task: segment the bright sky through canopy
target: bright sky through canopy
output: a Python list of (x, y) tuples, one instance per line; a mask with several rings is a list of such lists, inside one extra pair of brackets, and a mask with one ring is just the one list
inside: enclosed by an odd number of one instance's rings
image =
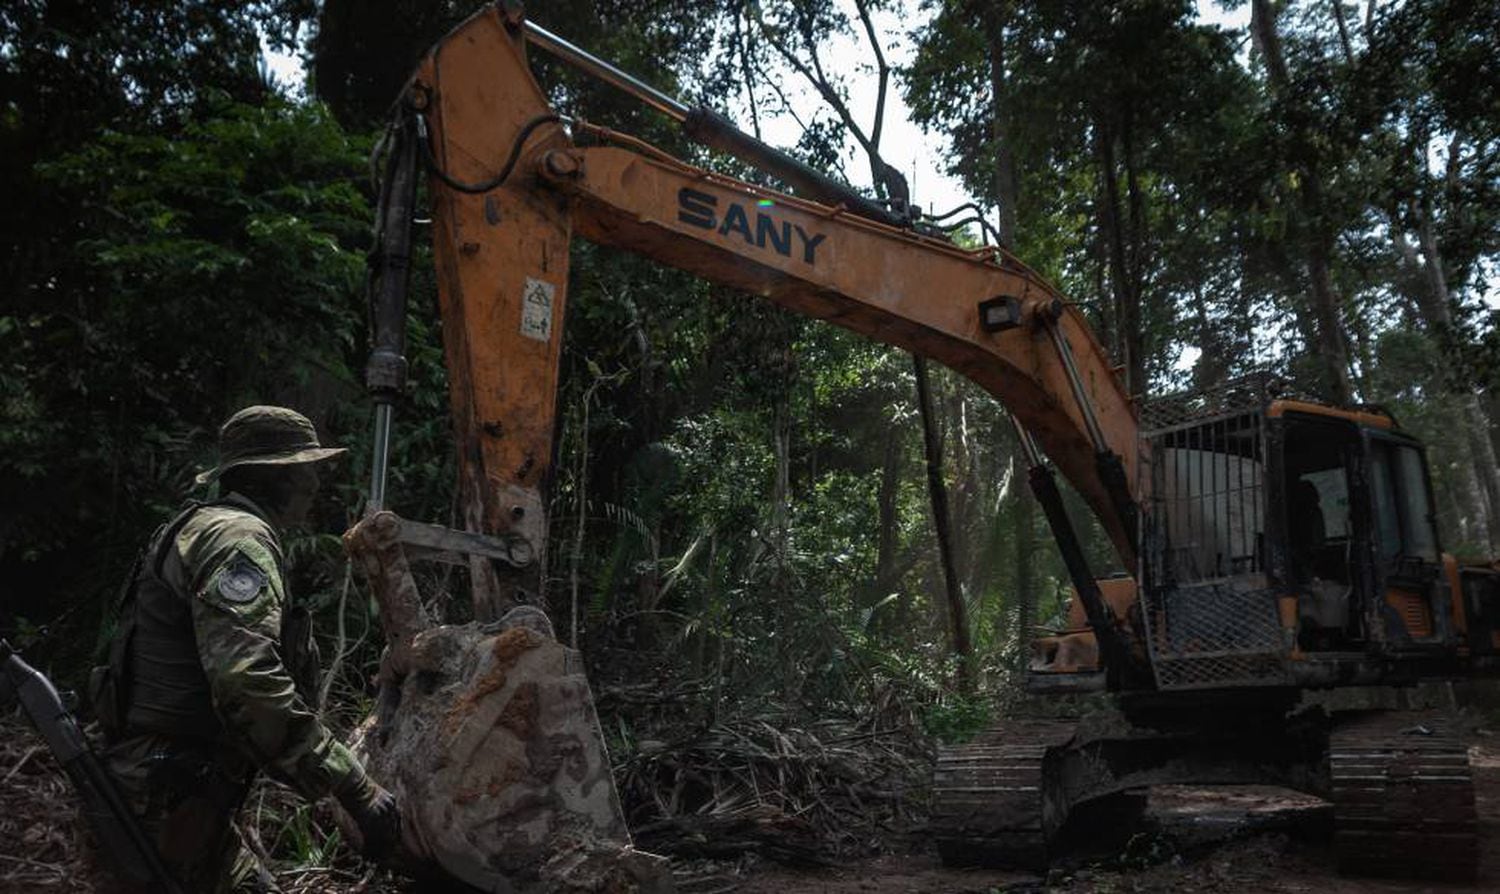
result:
[[(881, 150), (887, 161), (907, 176), (914, 200), (927, 211), (946, 211), (971, 200), (958, 181), (945, 173), (946, 140), (939, 134), (925, 134), (912, 122), (898, 83), (887, 94), (888, 107)], [(884, 43), (883, 50), (894, 69), (909, 63), (913, 48), (910, 35), (930, 13), (909, 0), (898, 11), (888, 10), (877, 13), (875, 23)], [(296, 53), (273, 51), (262, 42), (264, 64), (278, 83), (297, 96), (303, 92), (306, 77), (303, 61)], [(789, 69), (777, 75), (803, 121), (810, 120), (822, 100)], [(874, 76), (849, 79), (851, 112), (865, 124), (873, 119), (876, 88)], [(801, 136), (801, 127), (790, 114), (761, 118), (763, 137), (775, 146), (793, 146)], [(829, 62), (837, 69), (852, 70), (868, 52), (862, 36), (836, 42), (826, 48)], [(1201, 21), (1227, 28), (1243, 28), (1249, 21), (1249, 4), (1227, 13), (1214, 2), (1200, 2), (1197, 9)], [(868, 166), (851, 140), (846, 153), (843, 174), (858, 186), (870, 186)], [(742, 93), (730, 111), (744, 128), (750, 127)], [(858, 21), (850, 0), (838, 0), (851, 21)]]

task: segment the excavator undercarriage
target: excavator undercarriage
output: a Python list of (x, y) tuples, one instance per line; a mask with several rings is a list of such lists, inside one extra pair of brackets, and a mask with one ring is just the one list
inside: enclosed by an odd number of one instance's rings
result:
[(1477, 829), (1473, 783), (1466, 747), (1442, 718), (1417, 712), (1327, 713), (1317, 707), (1292, 716), (1212, 714), (1217, 724), (1175, 730), (1133, 725), (1118, 714), (1092, 715), (1082, 720), (1005, 720), (972, 742), (940, 750), (934, 777), (932, 829), (939, 852), (948, 865), (1005, 866), (1041, 871), (1085, 843), (1077, 833), (1082, 815), (1114, 798), (1165, 784), (1269, 785), (1311, 794), (1331, 804), (1332, 838), (1340, 872), (1352, 875), (1472, 882), (1476, 873)]

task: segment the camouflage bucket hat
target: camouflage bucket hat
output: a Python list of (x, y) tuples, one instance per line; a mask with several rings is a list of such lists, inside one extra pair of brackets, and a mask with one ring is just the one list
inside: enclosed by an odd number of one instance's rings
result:
[(346, 448), (321, 447), (314, 426), (305, 416), (287, 408), (272, 406), (251, 406), (236, 412), (222, 426), (219, 433), (219, 464), (195, 477), (196, 483), (200, 485), (213, 481), (229, 469), (249, 465), (287, 465), (320, 462), (346, 453)]

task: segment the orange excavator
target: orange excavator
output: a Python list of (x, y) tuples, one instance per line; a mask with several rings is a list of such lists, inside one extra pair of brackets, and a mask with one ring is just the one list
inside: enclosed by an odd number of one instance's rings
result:
[[(1459, 563), (1440, 549), (1423, 448), (1380, 408), (1320, 405), (1265, 374), (1146, 402), (1134, 400), (1080, 311), (1004, 248), (961, 249), (906, 203), (879, 204), (743, 133), (713, 111), (685, 106), (526, 20), (519, 4), (503, 2), (479, 12), (430, 49), (399, 100), (388, 142), (371, 282), (373, 351), (366, 376), (378, 410), (371, 508), (382, 509), (393, 402), (403, 389), (405, 292), (417, 178), (428, 177), (442, 327), (458, 455), (460, 512), (465, 531), (424, 535), (465, 548), (478, 618), (494, 618), (540, 592), (548, 524), (544, 494), (554, 453), (556, 394), (572, 237), (625, 249), (942, 363), (980, 385), (1008, 409), (1075, 593), (1066, 627), (1034, 641), (1027, 685), (1035, 693), (1109, 692), (1113, 706), (1105, 721), (1003, 721), (972, 744), (942, 751), (934, 773), (933, 837), (948, 862), (1041, 865), (1060, 855), (1074, 819), (1093, 805), (1160, 783), (1266, 783), (1311, 792), (1332, 802), (1337, 854), (1346, 870), (1378, 874), (1472, 879), (1477, 852), (1473, 783), (1464, 747), (1438, 718), (1336, 713), (1308, 704), (1307, 691), (1463, 679), (1500, 669), (1500, 575), (1489, 565)], [(680, 124), (688, 136), (769, 173), (791, 189), (783, 193), (690, 165), (636, 138), (556, 113), (527, 63), (528, 44), (629, 92)], [(1066, 478), (1096, 516), (1128, 574), (1096, 581), (1054, 476)]]

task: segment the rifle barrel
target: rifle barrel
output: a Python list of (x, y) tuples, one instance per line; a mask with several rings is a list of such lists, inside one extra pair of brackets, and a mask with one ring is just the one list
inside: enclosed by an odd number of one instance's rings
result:
[(156, 848), (125, 801), (114, 781), (90, 748), (76, 720), (64, 704), (56, 688), (47, 677), (24, 661), (7, 642), (0, 641), (0, 692), (15, 694), (28, 718), (72, 782), (83, 803), (83, 809), (105, 850), (114, 857), (122, 871), (140, 881), (150, 881), (167, 894), (184, 894), (165, 866)]

